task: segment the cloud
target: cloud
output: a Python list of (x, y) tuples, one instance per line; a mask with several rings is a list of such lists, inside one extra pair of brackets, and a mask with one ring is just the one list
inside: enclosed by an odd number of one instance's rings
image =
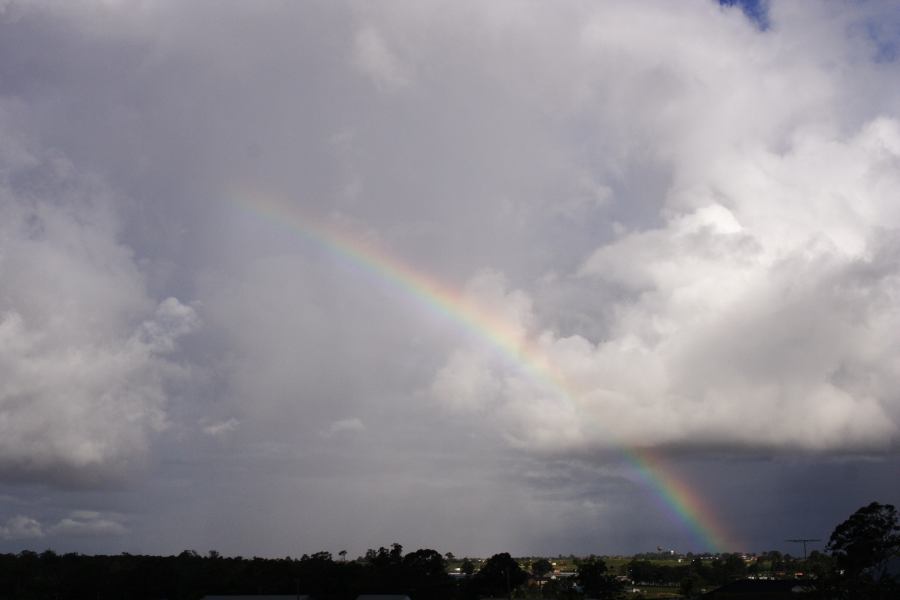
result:
[[(879, 2), (769, 2), (764, 31), (739, 10), (700, 0), (672, 9), (665, 0), (636, 3), (409, 2), (375, 6), (348, 3), (84, 2), (6, 3), (0, 27), (0, 484), (27, 498), (15, 509), (48, 529), (68, 518), (59, 539), (104, 519), (124, 525), (125, 518), (68, 514), (81, 499), (51, 489), (127, 477), (130, 487), (97, 503), (125, 515), (134, 544), (169, 552), (189, 537), (235, 553), (313, 551), (352, 539), (375, 546), (394, 539), (506, 550), (576, 539), (590, 553), (611, 528), (628, 549), (657, 546), (656, 529), (676, 526), (638, 514), (640, 489), (603, 449), (620, 444), (697, 451), (671, 453), (673, 462), (697, 461), (698, 479), (728, 507), (747, 495), (731, 472), (750, 473), (775, 501), (788, 492), (806, 498), (775, 466), (744, 462), (745, 455), (795, 452), (875, 455), (890, 467), (897, 448), (897, 212), (898, 62), (891, 58), (897, 12)], [(383, 268), (310, 235), (309, 223), (337, 223), (448, 290), (463, 290), (513, 342), (524, 342), (565, 381), (563, 393), (494, 347), (433, 298), (420, 296)], [(284, 214), (265, 210), (267, 196), (284, 198)], [(201, 480), (211, 493), (197, 494), (183, 482)], [(862, 483), (833, 504), (876, 487)], [(79, 547), (106, 549), (103, 542), (78, 538)], [(858, 479), (884, 473), (867, 464)], [(379, 497), (377, 519), (364, 507)], [(824, 468), (828, 483), (844, 475)]]
[[(434, 389), (444, 404), (490, 407), (506, 433), (521, 445), (561, 450), (620, 445), (705, 446), (828, 451), (889, 450), (900, 440), (900, 408), (895, 391), (900, 375), (894, 358), (898, 345), (889, 333), (900, 324), (900, 310), (894, 301), (900, 289), (898, 222), (890, 191), (900, 185), (900, 128), (896, 121), (882, 118), (867, 124), (844, 141), (801, 139), (783, 154), (762, 153), (719, 162), (701, 183), (705, 192), (673, 194), (667, 220), (663, 227), (628, 233), (591, 253), (574, 276), (618, 291), (606, 338), (593, 342), (578, 335), (564, 336), (532, 326), (529, 331), (545, 360), (556, 367), (568, 383), (564, 392), (548, 389), (513, 370), (489, 370), (480, 351), (457, 353), (438, 375)], [(520, 315), (523, 300), (518, 300), (496, 314)], [(766, 176), (740, 177), (747, 170), (764, 171)]]
[(151, 436), (166, 428), (167, 388), (187, 371), (164, 358), (175, 350), (175, 340), (198, 326), (193, 309), (170, 297), (156, 305), (147, 294), (143, 276), (130, 249), (118, 240), (120, 229), (110, 191), (94, 179), (77, 173), (72, 164), (57, 154), (46, 155), (30, 150), (17, 132), (6, 129), (4, 177), (0, 185), (0, 275), (5, 285), (0, 300), (0, 478), (72, 483), (98, 481), (119, 473), (146, 452)]
[(335, 421), (330, 424), (327, 429), (322, 432), (322, 435), (326, 437), (331, 437), (336, 435), (362, 432), (366, 430), (364, 423), (358, 418), (348, 418)]
[(396, 91), (408, 85), (410, 81), (407, 68), (403, 66), (396, 54), (388, 47), (384, 39), (374, 27), (366, 26), (359, 29), (354, 39), (354, 62), (361, 71), (369, 76), (379, 90), (390, 91)]
[(230, 418), (223, 421), (218, 421), (203, 425), (202, 429), (203, 433), (212, 437), (222, 437), (236, 430), (241, 422), (234, 418)]
[(121, 515), (80, 510), (72, 512), (56, 522), (49, 525), (45, 525), (35, 518), (18, 515), (8, 519), (5, 524), (0, 525), (0, 540), (11, 541), (41, 539), (47, 537), (76, 537), (115, 536), (127, 534), (128, 530), (122, 523)]
[(121, 515), (107, 515), (94, 511), (73, 511), (71, 514), (61, 519), (56, 523), (47, 528), (46, 535), (53, 536), (89, 537), (98, 536), (119, 536), (129, 533), (128, 528), (121, 523)]
[(22, 540), (37, 539), (44, 536), (44, 532), (40, 522), (32, 518), (20, 515), (8, 518), (5, 524), (0, 525), (0, 540)]
[[(820, 67), (813, 55), (779, 70), (770, 65), (781, 52), (777, 33), (715, 42), (719, 57), (759, 47), (764, 58), (744, 61), (736, 71), (695, 55), (698, 46), (673, 48), (654, 87), (666, 89), (665, 107), (650, 103), (628, 114), (652, 120), (653, 151), (670, 168), (670, 182), (658, 200), (660, 223), (617, 228), (615, 238), (590, 251), (576, 269), (546, 280), (569, 287), (566, 298), (601, 293), (603, 305), (592, 308), (592, 335), (561, 333), (538, 316), (565, 323), (571, 305), (543, 306), (540, 287), (498, 293), (525, 298), (493, 311), (521, 324), (521, 305), (529, 306), (524, 337), (538, 347), (538, 354), (562, 374), (565, 390), (549, 388), (518, 368), (486, 357), (483, 347), (457, 350), (435, 377), (432, 392), (447, 408), (489, 414), (499, 429), (518, 447), (569, 452), (616, 446), (729, 447), (742, 450), (891, 451), (900, 440), (900, 405), (895, 392), (900, 374), (894, 358), (898, 348), (888, 333), (898, 325), (898, 235), (900, 228), (892, 194), (900, 183), (900, 126), (895, 118), (878, 116), (837, 132), (834, 111), (840, 112), (840, 77)], [(587, 45), (620, 54), (632, 70), (617, 80), (617, 93), (629, 98), (664, 41), (648, 43), (643, 34), (674, 17), (657, 15), (661, 21), (643, 21), (635, 35), (619, 36), (605, 20), (587, 20)], [(733, 102), (729, 86), (786, 85), (791, 71), (810, 82), (798, 96), (779, 93), (750, 114)], [(829, 15), (819, 26), (834, 27), (847, 15)], [(650, 139), (651, 131), (634, 122), (628, 130)], [(704, 80), (703, 91), (693, 89), (692, 76)], [(629, 201), (620, 190), (612, 204)], [(856, 53), (855, 39), (841, 50)], [(739, 98), (754, 97), (750, 87)]]

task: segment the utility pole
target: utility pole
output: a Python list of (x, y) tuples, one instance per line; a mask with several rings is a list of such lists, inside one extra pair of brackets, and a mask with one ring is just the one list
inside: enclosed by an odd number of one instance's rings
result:
[(796, 539), (789, 539), (785, 541), (796, 543), (802, 543), (803, 547), (803, 558), (805, 562), (807, 558), (807, 542), (817, 542), (821, 541), (820, 539), (804, 538), (798, 538)]

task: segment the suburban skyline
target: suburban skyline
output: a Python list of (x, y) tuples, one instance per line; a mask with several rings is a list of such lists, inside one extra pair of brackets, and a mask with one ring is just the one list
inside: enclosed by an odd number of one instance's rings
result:
[(159, 553), (215, 549), (227, 555), (293, 556), (323, 550), (356, 555), (393, 542), (468, 556), (627, 554), (665, 547), (679, 552), (797, 550), (788, 538), (827, 538), (835, 524), (869, 501), (899, 504), (900, 350), (900, 114), (900, 16), (893, 1), (877, 1), (665, 2), (170, 2), (10, 0), (0, 11), (0, 550)]

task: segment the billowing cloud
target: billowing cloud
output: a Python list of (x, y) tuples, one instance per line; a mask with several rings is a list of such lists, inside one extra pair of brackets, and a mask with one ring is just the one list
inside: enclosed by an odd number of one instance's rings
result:
[(187, 373), (184, 369), (166, 360), (178, 337), (196, 327), (197, 319), (193, 309), (170, 297), (156, 306), (145, 290), (144, 279), (131, 251), (117, 239), (120, 232), (110, 191), (87, 177), (78, 175), (64, 157), (34, 154), (23, 144), (16, 146), (17, 136), (7, 128), (4, 144), (5, 169), (0, 191), (0, 278), (4, 282), (0, 302), (0, 472), (5, 477), (75, 483), (102, 479), (122, 471), (145, 453), (152, 435), (166, 428), (167, 385)]
[[(348, 546), (353, 553), (394, 541), (475, 552), (510, 550), (598, 551), (596, 539), (613, 539), (627, 550), (685, 541), (683, 528), (656, 515), (642, 485), (606, 448), (621, 445), (654, 446), (725, 511), (746, 509), (744, 480), (769, 493), (780, 523), (793, 523), (804, 498), (830, 496), (836, 518), (895, 483), (882, 475), (896, 465), (898, 444), (898, 219), (900, 100), (896, 9), (880, 2), (769, 2), (757, 21), (711, 0), (581, 3), (468, 2), (316, 3), (13, 1), (0, 10), (0, 488), (11, 497), (2, 534), (100, 550), (133, 539), (136, 551), (215, 547), (228, 553), (293, 553)], [(480, 307), (487, 317), (473, 323), (420, 287), (426, 279)], [(796, 449), (822, 482), (813, 495), (794, 482), (805, 468), (784, 466)], [(856, 485), (831, 496), (827, 483), (852, 475)], [(348, 239), (333, 240), (316, 228), (337, 223)], [(760, 537), (784, 538), (759, 515)], [(130, 536), (81, 537), (89, 531), (122, 532)], [(115, 494), (93, 485), (118, 481)], [(495, 327), (509, 346), (498, 352)]]
[[(841, 134), (834, 130), (843, 79), (814, 63), (797, 64), (780, 72), (767, 66), (779, 55), (778, 33), (726, 43), (717, 40), (718, 58), (766, 43), (762, 61), (745, 61), (735, 73), (728, 62), (694, 60), (693, 47), (675, 47), (658, 85), (667, 87), (665, 109), (655, 104), (632, 114), (653, 120), (654, 154), (669, 166), (671, 183), (659, 200), (660, 225), (618, 229), (616, 237), (590, 252), (576, 269), (561, 276), (572, 295), (600, 294), (594, 312), (595, 336), (565, 335), (534, 321), (528, 332), (541, 358), (560, 373), (564, 389), (551, 389), (514, 367), (491, 367), (482, 350), (458, 351), (437, 376), (433, 389), (440, 401), (451, 407), (488, 408), (499, 428), (523, 447), (577, 451), (614, 445), (882, 451), (895, 448), (900, 437), (897, 345), (890, 333), (898, 326), (898, 215), (893, 194), (900, 184), (900, 125), (895, 118), (877, 116)], [(813, 84), (797, 95), (778, 94), (777, 106), (738, 117), (731, 84), (747, 86), (767, 77), (775, 84), (795, 68)], [(588, 45), (619, 52), (634, 70), (618, 79), (623, 95), (650, 66), (641, 34), (622, 37), (599, 19), (586, 27)], [(541, 308), (559, 320), (565, 319), (567, 305)], [(520, 310), (510, 303), (507, 312), (516, 316)], [(702, 92), (695, 87), (696, 76), (704, 81)]]
[[(900, 435), (900, 407), (895, 390), (900, 379), (895, 332), (900, 320), (896, 299), (900, 293), (898, 218), (892, 194), (900, 185), (900, 129), (897, 121), (882, 118), (869, 123), (845, 140), (803, 139), (781, 155), (762, 152), (719, 163), (688, 192), (673, 193), (668, 217), (662, 227), (626, 233), (593, 252), (572, 276), (617, 292), (606, 308), (610, 315), (605, 338), (595, 341), (530, 327), (544, 357), (568, 384), (562, 392), (525, 381), (516, 371), (491, 373), (481, 352), (457, 353), (436, 378), (436, 393), (447, 405), (492, 406), (517, 440), (558, 449), (611, 445), (702, 445), (819, 450), (887, 450), (895, 447)], [(520, 321), (520, 298), (501, 311)]]

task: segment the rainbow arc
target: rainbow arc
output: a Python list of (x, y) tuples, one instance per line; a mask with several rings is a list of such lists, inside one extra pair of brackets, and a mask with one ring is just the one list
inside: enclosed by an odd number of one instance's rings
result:
[[(474, 302), (463, 292), (406, 263), (365, 239), (305, 217), (289, 204), (258, 193), (238, 193), (234, 201), (237, 206), (280, 227), (285, 227), (336, 257), (364, 270), (376, 279), (395, 288), (474, 334), (512, 363), (532, 380), (560, 397), (571, 399), (577, 396), (559, 370), (555, 368), (538, 346), (500, 315), (488, 311)], [(616, 449), (635, 475), (654, 492), (671, 516), (686, 526), (707, 551), (720, 552), (734, 541), (715, 517), (715, 513), (700, 493), (679, 477), (660, 455), (650, 449), (617, 445)]]

